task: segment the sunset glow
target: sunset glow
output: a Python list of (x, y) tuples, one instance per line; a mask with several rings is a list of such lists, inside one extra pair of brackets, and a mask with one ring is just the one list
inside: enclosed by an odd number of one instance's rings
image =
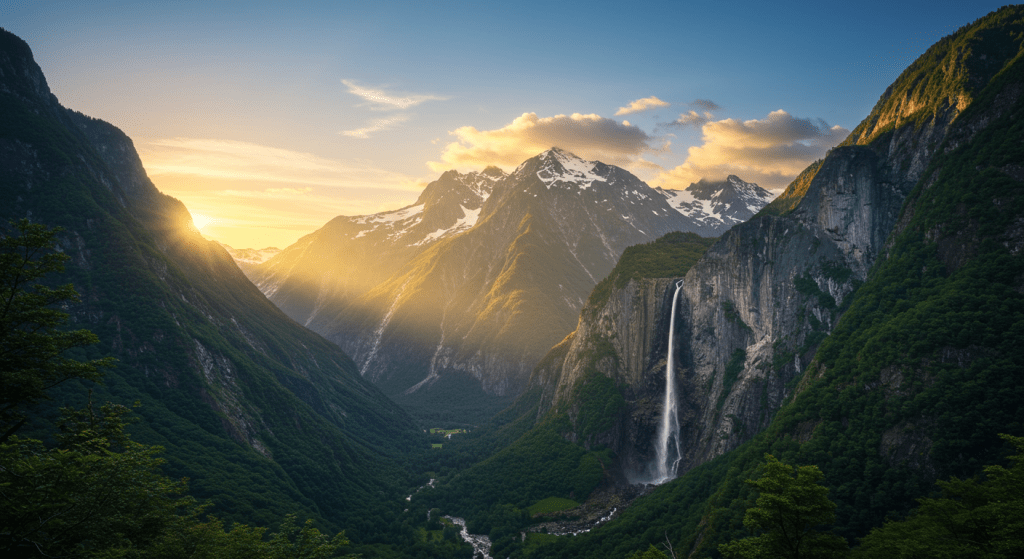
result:
[(192, 213), (192, 217), (193, 223), (198, 230), (202, 231), (204, 228), (215, 220), (205, 215), (196, 213)]
[(101, 1), (43, 3), (32, 0), (13, 0), (0, 6), (0, 23), (28, 42), (60, 103), (118, 126), (133, 140), (149, 176), (162, 192), (182, 200), (190, 210), (217, 220), (196, 223), (206, 236), (238, 247), (287, 246), (339, 215), (357, 215), (395, 209), (413, 203), (424, 186), (449, 169), (468, 171), (496, 165), (507, 171), (552, 145), (629, 170), (653, 186), (680, 189), (697, 180), (733, 174), (779, 192), (801, 169), (844, 139), (904, 68), (940, 37), (998, 7), (998, 2), (865, 2), (826, 7), (818, 3), (691, 6), (673, 2), (642, 2), (626, 8), (612, 3), (524, 3), (459, 6), (410, 2), (285, 4), (266, 2), (196, 3), (199, 13), (172, 3)]

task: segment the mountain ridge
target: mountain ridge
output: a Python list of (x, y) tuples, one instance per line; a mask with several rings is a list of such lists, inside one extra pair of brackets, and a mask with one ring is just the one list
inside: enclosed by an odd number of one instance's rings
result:
[[(655, 190), (621, 168), (582, 159), (555, 146), (527, 160), (507, 175), (498, 169), (464, 174), (449, 170), (425, 189), (416, 204), (399, 210), (355, 218), (339, 217), (261, 266), (254, 283), (293, 318), (336, 342), (359, 363), (360, 371), (401, 402), (422, 408), (458, 405), (456, 391), (467, 391), (474, 398), (493, 401), (488, 411), (475, 415), (480, 421), (522, 390), (530, 371), (545, 349), (571, 331), (589, 290), (608, 273), (626, 246), (653, 240), (671, 231), (707, 232), (708, 227), (686, 217), (671, 206), (662, 191)], [(444, 209), (446, 221), (422, 225), (431, 202), (439, 213)], [(419, 394), (438, 390), (440, 399)], [(419, 235), (403, 239), (417, 226)], [(356, 270), (369, 268), (362, 278)]]
[[(58, 235), (59, 249), (70, 256), (65, 276), (81, 294), (81, 302), (68, 308), (72, 324), (92, 329), (102, 341), (88, 351), (118, 357), (119, 363), (94, 390), (97, 398), (143, 403), (136, 439), (165, 447), (166, 471), (170, 476), (192, 478), (191, 493), (201, 499), (210, 498), (218, 515), (229, 520), (269, 524), (295, 512), (336, 528), (383, 504), (368, 497), (396, 493), (405, 476), (398, 456), (421, 439), (410, 417), (361, 377), (350, 359), (334, 345), (289, 320), (248, 281), (222, 247), (199, 236), (183, 203), (159, 192), (148, 179), (130, 139), (114, 126), (63, 108), (49, 90), (27, 44), (4, 30), (0, 35), (0, 164), (5, 168), (0, 186), (6, 201), (3, 218), (31, 217), (31, 221), (64, 228)], [(56, 401), (81, 404), (86, 390), (78, 384), (57, 390)]]

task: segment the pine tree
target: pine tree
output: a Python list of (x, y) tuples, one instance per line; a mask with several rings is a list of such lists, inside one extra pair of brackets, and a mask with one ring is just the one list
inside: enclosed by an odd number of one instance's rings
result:
[(81, 361), (67, 356), (68, 350), (98, 343), (98, 337), (87, 329), (69, 330), (62, 329), (69, 315), (59, 307), (78, 301), (78, 295), (71, 284), (51, 288), (41, 281), (46, 275), (63, 271), (63, 263), (69, 256), (56, 250), (56, 230), (24, 220), (8, 224), (8, 230), (0, 234), (0, 442), (5, 441), (26, 422), (25, 411), (45, 398), (48, 390), (70, 379), (98, 380), (100, 369), (112, 365), (112, 358)]
[(794, 467), (783, 463), (767, 453), (763, 476), (754, 481), (745, 481), (760, 492), (755, 507), (746, 510), (743, 525), (754, 535), (719, 546), (719, 551), (728, 558), (778, 558), (809, 559), (843, 557), (847, 550), (847, 541), (825, 529), (835, 521), (835, 504), (828, 499), (828, 489), (820, 484), (824, 474), (815, 466)]

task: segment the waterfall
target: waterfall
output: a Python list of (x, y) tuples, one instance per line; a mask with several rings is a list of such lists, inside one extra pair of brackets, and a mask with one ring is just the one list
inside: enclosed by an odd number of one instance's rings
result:
[(674, 479), (681, 456), (679, 437), (680, 426), (678, 421), (677, 404), (675, 385), (675, 363), (674, 348), (676, 309), (678, 298), (683, 283), (682, 279), (676, 283), (671, 309), (666, 370), (665, 395), (661, 422), (657, 435), (656, 459), (651, 483), (658, 484)]

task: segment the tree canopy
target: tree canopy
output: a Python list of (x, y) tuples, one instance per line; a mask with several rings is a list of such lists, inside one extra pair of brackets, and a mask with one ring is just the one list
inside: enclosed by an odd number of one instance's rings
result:
[(43, 276), (60, 271), (67, 256), (57, 250), (56, 231), (21, 219), (0, 236), (0, 428), (0, 556), (7, 558), (36, 557), (69, 557), (170, 559), (179, 557), (267, 559), (336, 557), (349, 542), (341, 532), (331, 539), (308, 522), (298, 527), (293, 516), (285, 517), (278, 531), (269, 535), (266, 528), (236, 524), (228, 530), (218, 518), (204, 516), (205, 506), (186, 494), (187, 480), (173, 480), (161, 473), (161, 448), (134, 442), (125, 428), (133, 421), (126, 406), (108, 403), (95, 410), (91, 400), (84, 409), (63, 408), (46, 441), (21, 437), (14, 433), (25, 423), (33, 405), (47, 398), (47, 390), (72, 378), (99, 380), (101, 367), (112, 365), (112, 359), (78, 360), (67, 351), (97, 342), (96, 336), (88, 330), (63, 330), (69, 315), (58, 307), (79, 300), (73, 286), (48, 287)]
[(7, 231), (0, 233), (0, 442), (5, 440), (24, 424), (25, 410), (47, 397), (45, 392), (61, 383), (74, 378), (99, 380), (101, 368), (112, 365), (113, 359), (78, 360), (67, 355), (68, 350), (98, 343), (98, 337), (87, 329), (68, 330), (62, 329), (69, 316), (61, 307), (78, 301), (78, 295), (71, 283), (53, 288), (42, 281), (46, 275), (63, 271), (63, 263), (69, 256), (56, 250), (56, 230), (23, 219), (8, 224)]
[(845, 554), (847, 542), (825, 529), (835, 521), (835, 504), (828, 499), (828, 489), (820, 483), (824, 476), (816, 465), (795, 467), (783, 463), (770, 454), (765, 454), (764, 473), (759, 479), (745, 482), (760, 491), (755, 506), (746, 511), (742, 524), (755, 535), (718, 546), (719, 551), (728, 558), (751, 558), (768, 557), (802, 559), (837, 557)]
[(1014, 446), (1017, 453), (1010, 457), (1013, 463), (1010, 468), (995, 465), (985, 466), (985, 480), (952, 478), (937, 483), (942, 496), (918, 499), (919, 506), (907, 519), (887, 521), (884, 526), (875, 529), (862, 539), (853, 556), (859, 559), (966, 558), (999, 558), (1024, 556), (1024, 437), (1000, 435)]

